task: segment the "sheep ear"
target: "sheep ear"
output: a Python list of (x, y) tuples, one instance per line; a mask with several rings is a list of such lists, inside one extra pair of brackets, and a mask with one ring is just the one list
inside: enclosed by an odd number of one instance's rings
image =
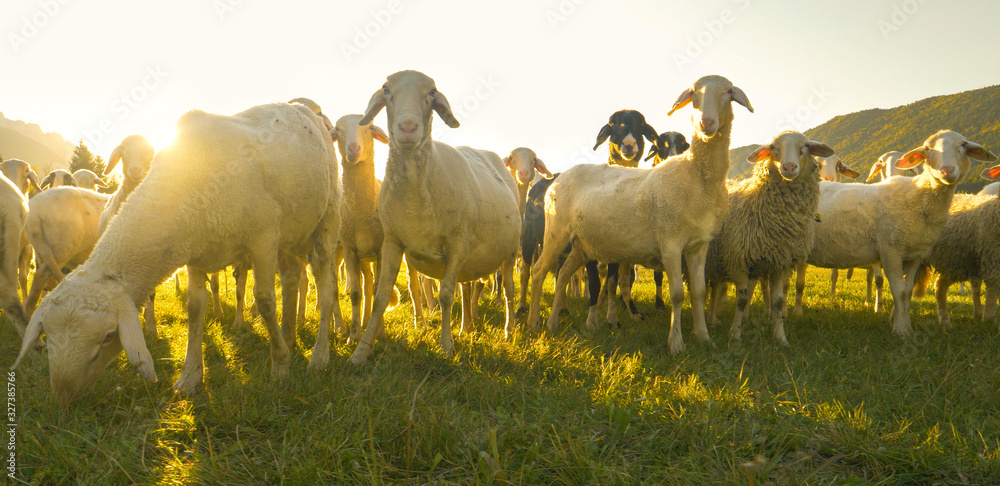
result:
[(965, 141), (962, 145), (965, 152), (968, 157), (978, 160), (992, 162), (998, 160), (997, 156), (981, 145), (970, 141)]
[(761, 146), (753, 152), (747, 157), (747, 161), (754, 164), (763, 160), (770, 159), (772, 156), (771, 146)]
[(40, 184), (40, 189), (45, 189), (47, 185), (48, 186), (51, 185), (54, 181), (54, 173), (50, 173), (44, 178)]
[(37, 174), (33, 171), (29, 169), (27, 176), (29, 182), (31, 187), (36, 191), (41, 191), (40, 186), (39, 188)]
[(511, 157), (509, 156), (503, 158), (503, 161), (506, 167), (509, 169), (511, 164)]
[(653, 158), (654, 158), (657, 153), (658, 153), (658, 149), (655, 143), (650, 147), (650, 148), (647, 155), (644, 159), (644, 161), (648, 161)]
[(998, 165), (984, 170), (981, 174), (982, 177), (988, 179), (992, 180), (1000, 178), (1000, 165)]
[(337, 142), (338, 138), (338, 134), (336, 129), (335, 127), (332, 129), (328, 130), (329, 133), (333, 142)]
[(910, 169), (915, 167), (921, 163), (925, 162), (927, 158), (924, 147), (919, 147), (921, 148), (914, 149), (906, 153), (896, 162), (895, 166), (900, 169)]
[(825, 144), (821, 142), (809, 141), (807, 145), (810, 155), (821, 157), (829, 157), (835, 154), (834, 150)]
[(644, 124), (642, 131), (643, 136), (648, 140), (655, 145), (658, 141), (659, 137), (655, 129), (648, 124)]
[(866, 182), (873, 180), (876, 176), (876, 175), (880, 174), (884, 165), (883, 161), (880, 160), (873, 164), (867, 177)]
[(687, 88), (677, 99), (674, 103), (671, 109), (668, 113), (668, 117), (676, 111), (682, 108), (693, 101), (694, 92), (693, 88)]
[(732, 96), (732, 100), (745, 107), (752, 113), (755, 112), (749, 101), (746, 95), (739, 87), (733, 86), (732, 89), (733, 93)]
[(100, 187), (107, 188), (108, 186), (102, 179), (98, 178), (95, 180), (96, 186)]
[(542, 160), (536, 157), (534, 164), (535, 169), (540, 173), (547, 179), (551, 179), (553, 176), (551, 172), (547, 168)]
[(137, 366), (143, 377), (152, 382), (156, 382), (157, 378), (154, 370), (152, 357), (146, 345), (138, 317), (138, 310), (134, 303), (126, 297), (122, 297), (119, 301), (118, 310), (118, 332), (123, 348), (131, 363)]
[(380, 128), (378, 126), (372, 125), (371, 129), (372, 129), (373, 138), (384, 144), (389, 144), (389, 139), (386, 133)]
[(460, 125), (459, 121), (454, 117), (449, 103), (445, 96), (440, 91), (436, 91), (434, 96), (433, 109), (450, 128), (458, 128)]
[(15, 370), (26, 357), (36, 348), (35, 344), (40, 338), (44, 330), (41, 319), (36, 315), (30, 321), (25, 331), (20, 351), (16, 360), (9, 370)]
[(842, 163), (843, 162), (838, 162), (837, 167), (838, 171), (842, 176), (847, 177), (851, 179), (857, 179), (861, 174), (857, 172), (847, 165)]
[(682, 153), (690, 148), (690, 144), (682, 137), (680, 142), (678, 145), (678, 153)]
[(110, 174), (122, 157), (122, 148), (120, 144), (113, 151), (110, 156), (109, 161), (103, 173), (105, 175)]
[(385, 106), (383, 91), (380, 89), (374, 93), (370, 100), (367, 108), (362, 118), (359, 122), (359, 125), (366, 125), (371, 123), (374, 118)]
[(593, 148), (595, 150), (608, 139), (611, 135), (611, 128), (610, 123), (603, 126), (598, 135), (596, 139), (596, 142)]

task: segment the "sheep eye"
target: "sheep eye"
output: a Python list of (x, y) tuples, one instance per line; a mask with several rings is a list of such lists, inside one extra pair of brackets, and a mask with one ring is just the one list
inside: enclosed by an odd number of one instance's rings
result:
[(111, 342), (114, 337), (118, 334), (117, 331), (112, 331), (107, 333), (102, 344), (103, 345), (105, 345)]
[(428, 96), (435, 97), (437, 93), (436, 89), (431, 89), (429, 93), (428, 92)]

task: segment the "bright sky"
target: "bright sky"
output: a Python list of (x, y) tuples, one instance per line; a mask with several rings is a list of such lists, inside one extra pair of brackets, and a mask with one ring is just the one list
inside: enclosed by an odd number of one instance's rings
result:
[[(512, 0), (497, 2), (447, 0), (303, 1), (223, 0), (127, 1), (32, 0), (0, 2), (1, 64), (0, 109), (8, 118), (24, 120), (59, 133), (75, 144), (80, 138), (105, 159), (120, 140), (131, 133), (145, 134), (158, 149), (169, 143), (176, 120), (190, 108), (229, 115), (258, 104), (304, 96), (316, 100), (331, 118), (361, 112), (387, 75), (402, 69), (417, 69), (434, 78), (463, 124), (454, 130), (435, 120), (435, 139), (492, 150), (503, 156), (516, 146), (532, 147), (554, 172), (578, 163), (606, 161), (607, 148), (591, 151), (597, 132), (615, 110), (639, 109), (659, 132), (674, 130), (690, 135), (690, 108), (666, 117), (674, 98), (704, 74), (723, 74), (744, 90), (757, 112), (753, 115), (737, 106), (732, 146), (766, 142), (781, 129), (806, 130), (838, 115), (875, 107), (893, 107), (935, 95), (953, 93), (1000, 83), (1000, 67), (995, 54), (1000, 3), (994, 0), (685, 1), (661, 0)], [(377, 162), (381, 173), (386, 151), (380, 148)], [(385, 128), (384, 114), (375, 123)]]

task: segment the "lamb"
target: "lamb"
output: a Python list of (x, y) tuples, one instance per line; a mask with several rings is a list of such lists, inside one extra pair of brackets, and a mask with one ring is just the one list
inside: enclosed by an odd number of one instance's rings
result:
[[(598, 165), (577, 165), (562, 173), (546, 193), (546, 232), (541, 256), (532, 268), (532, 296), (527, 325), (537, 329), (539, 318), (539, 299), (545, 272), (554, 267), (558, 256), (571, 240), (574, 245), (558, 276), (548, 328), (555, 330), (568, 279), (586, 259), (626, 264), (638, 263), (666, 273), (669, 281), (672, 311), (668, 343), (672, 353), (684, 350), (681, 328), (681, 310), (684, 298), (681, 257), (685, 257), (689, 273), (695, 337), (710, 342), (705, 320), (705, 259), (709, 242), (719, 230), (728, 212), (728, 197), (725, 180), (729, 165), (729, 147), (733, 112), (730, 102), (736, 102), (754, 111), (743, 91), (722, 76), (706, 76), (684, 91), (673, 105), (670, 114), (692, 102), (700, 116), (692, 118), (695, 130), (690, 150), (649, 170)], [(592, 328), (597, 324), (596, 307), (591, 307), (587, 325)], [(610, 299), (609, 321), (616, 322), (614, 299)]]
[[(390, 143), (385, 178), (379, 200), (379, 212), (384, 232), (378, 288), (373, 304), (372, 317), (350, 361), (356, 365), (363, 364), (372, 353), (375, 338), (384, 328), (383, 314), (390, 300), (392, 285), (399, 271), (402, 257), (405, 252), (407, 265), (424, 274), (440, 280), (439, 300), (441, 311), (441, 347), (446, 358), (454, 354), (450, 323), (456, 283), (472, 281), (489, 275), (501, 268), (506, 312), (505, 332), (512, 332), (514, 324), (513, 266), (520, 234), (516, 184), (497, 154), (466, 147), (455, 148), (431, 139), (432, 108), (452, 129), (460, 126), (445, 96), (436, 87), (433, 79), (418, 71), (401, 71), (389, 76), (381, 89), (373, 94), (360, 124), (368, 124), (385, 107), (387, 114)], [(463, 330), (467, 322), (471, 328), (471, 285), (463, 283)]]
[[(389, 138), (382, 129), (373, 124), (358, 124), (363, 115), (345, 115), (336, 121), (333, 137), (337, 144), (343, 166), (343, 191), (340, 204), (341, 221), (339, 245), (346, 265), (347, 279), (352, 307), (350, 339), (356, 343), (361, 337), (361, 323), (369, 320), (373, 295), (373, 276), (370, 264), (374, 263), (377, 273), (383, 238), (383, 231), (378, 212), (378, 201), (381, 184), (375, 177), (374, 154), (374, 140), (388, 144)], [(410, 274), (411, 296), (419, 296), (418, 277)]]
[(82, 264), (87, 260), (99, 238), (98, 229), (100, 216), (109, 196), (86, 189), (70, 186), (60, 186), (43, 192), (30, 199), (28, 216), (25, 225), (25, 231), (35, 254), (36, 271), (25, 304), (26, 314), (31, 317), (45, 287), (63, 281), (63, 267), (73, 268)]
[[(207, 299), (206, 275), (247, 257), (252, 263), (256, 275), (254, 291), (258, 308), (270, 336), (271, 376), (284, 377), (290, 366), (289, 331), (294, 329), (295, 309), (285, 298), (281, 329), (276, 318), (275, 273), (280, 270), (283, 296), (295, 295), (300, 271), (297, 258), (311, 253), (320, 310), (320, 333), (327, 331), (335, 297), (330, 287), (335, 280), (331, 265), (339, 226), (339, 193), (333, 142), (321, 119), (303, 105), (278, 103), (256, 106), (230, 117), (194, 110), (179, 118), (173, 143), (156, 154), (148, 174), (113, 219), (88, 260), (61, 283), (39, 307), (28, 325), (25, 343), (33, 342), (44, 331), (47, 335), (51, 381), (56, 398), (68, 402), (78, 395), (123, 350), (145, 379), (156, 381), (153, 361), (143, 337), (137, 309), (160, 282), (182, 265), (188, 265), (188, 346), (184, 366), (173, 388), (179, 392), (191, 392), (202, 379), (204, 368), (201, 352)], [(330, 350), (314, 348), (309, 367), (325, 366)], [(29, 354), (30, 346), (23, 345), (14, 368)]]
[(978, 194), (981, 195), (988, 195), (997, 196), (1000, 191), (1000, 182), (995, 182), (985, 186)]
[(107, 184), (95, 173), (87, 169), (80, 169), (72, 173), (73, 178), (76, 182), (75, 186), (96, 191), (97, 187), (108, 188)]
[(707, 320), (713, 323), (722, 294), (730, 282), (735, 284), (738, 310), (734, 313), (731, 335), (734, 340), (740, 340), (741, 322), (752, 292), (751, 282), (761, 280), (766, 283), (774, 339), (782, 346), (788, 345), (784, 329), (784, 319), (789, 277), (812, 249), (815, 232), (816, 209), (819, 199), (821, 169), (814, 157), (833, 157), (833, 150), (823, 143), (811, 140), (801, 133), (788, 130), (776, 136), (769, 145), (761, 145), (746, 159), (755, 165), (752, 177), (729, 185), (729, 211), (720, 231), (709, 245), (704, 273), (712, 290)]
[[(677, 132), (671, 131), (661, 133), (651, 147), (645, 161), (653, 159), (652, 166), (655, 167), (663, 161), (671, 157), (681, 154), (687, 150), (690, 146), (683, 135)], [(655, 308), (661, 310), (666, 309), (663, 297), (662, 286), (663, 272), (655, 270), (653, 274), (655, 287)]]
[(924, 172), (915, 177), (891, 177), (880, 183), (871, 185), (822, 182), (819, 209), (822, 221), (817, 225), (816, 242), (807, 263), (824, 268), (845, 268), (869, 266), (881, 262), (895, 302), (891, 319), (894, 334), (905, 337), (913, 334), (910, 319), (910, 300), (919, 264), (927, 257), (949, 217), (949, 209), (957, 184), (965, 177), (971, 166), (970, 157), (979, 160), (996, 160), (996, 156), (983, 147), (950, 130), (942, 130), (930, 136), (922, 146), (905, 153), (895, 165), (905, 170), (925, 163)]
[[(988, 195), (956, 195), (951, 208), (951, 216), (933, 247), (926, 263), (938, 273), (935, 292), (939, 323), (944, 331), (950, 331), (952, 326), (947, 306), (948, 287), (955, 282), (973, 281), (974, 303), (977, 318), (981, 317), (985, 323), (997, 316), (997, 299), (1000, 294), (1000, 248), (996, 243), (1000, 234), (1000, 198)], [(989, 179), (1000, 179), (1000, 164), (982, 171), (982, 177)], [(986, 282), (986, 309), (980, 308), (978, 291), (981, 282)]]
[(69, 171), (62, 169), (56, 169), (49, 173), (42, 181), (39, 185), (40, 189), (45, 190), (49, 185), (53, 188), (63, 186), (76, 186), (77, 184), (73, 176)]
[(27, 199), (16, 184), (8, 179), (4, 170), (4, 175), (0, 175), (0, 308), (22, 336), (25, 332), (27, 321), (22, 303), (17, 291), (19, 284), (19, 264), (24, 227), (28, 212)]

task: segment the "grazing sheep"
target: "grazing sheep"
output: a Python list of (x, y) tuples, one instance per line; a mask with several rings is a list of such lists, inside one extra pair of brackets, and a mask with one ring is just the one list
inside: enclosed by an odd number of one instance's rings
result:
[(87, 260), (99, 238), (98, 229), (100, 216), (109, 196), (86, 189), (69, 186), (60, 186), (43, 192), (30, 199), (28, 216), (25, 225), (25, 231), (35, 254), (36, 271), (25, 304), (26, 315), (32, 315), (44, 289), (63, 280), (63, 268), (75, 268)]
[[(986, 283), (986, 309), (980, 308), (979, 295), (974, 296), (976, 317), (981, 317), (985, 323), (997, 315), (997, 297), (1000, 293), (1000, 246), (996, 245), (1000, 237), (1000, 198), (988, 195), (963, 195), (955, 196), (950, 212), (951, 216), (925, 262), (938, 273), (935, 292), (939, 322), (943, 330), (948, 331), (952, 328), (947, 306), (948, 287), (955, 282), (973, 281), (973, 289), (978, 295), (981, 281)], [(993, 179), (1000, 178), (1000, 165), (982, 171), (983, 178)]]
[[(572, 241), (573, 247), (558, 276), (548, 328), (555, 331), (569, 278), (586, 259), (625, 264), (640, 264), (667, 273), (672, 307), (669, 336), (670, 351), (676, 353), (684, 349), (681, 327), (681, 310), (684, 298), (682, 275), (682, 255), (686, 260), (689, 273), (695, 337), (710, 342), (704, 315), (705, 288), (704, 265), (709, 242), (719, 230), (728, 211), (728, 198), (725, 181), (729, 165), (729, 149), (733, 115), (731, 101), (753, 110), (745, 94), (722, 76), (706, 76), (684, 91), (673, 105), (670, 114), (692, 102), (697, 111), (692, 118), (695, 129), (690, 151), (667, 160), (651, 170), (587, 164), (577, 165), (562, 173), (546, 193), (545, 239), (541, 255), (532, 268), (532, 296), (527, 325), (537, 329), (539, 318), (539, 300), (546, 271), (554, 267), (561, 252)], [(609, 299), (608, 321), (616, 324), (615, 299)], [(596, 306), (591, 306), (587, 327), (597, 326)]]
[(1000, 189), (1000, 182), (995, 182), (985, 186), (978, 194), (981, 195), (988, 195), (997, 196)]
[(19, 262), (25, 222), (28, 213), (27, 198), (15, 184), (4, 175), (0, 175), (0, 308), (22, 336), (25, 334), (27, 322), (22, 302), (17, 292), (19, 285)]
[(43, 190), (50, 186), (53, 188), (63, 186), (76, 186), (77, 184), (73, 176), (69, 171), (62, 169), (56, 169), (49, 173), (38, 186)]
[(895, 165), (905, 170), (925, 163), (925, 170), (916, 177), (891, 177), (880, 183), (872, 185), (822, 182), (819, 210), (821, 222), (817, 224), (816, 243), (808, 259), (809, 264), (824, 268), (866, 267), (881, 262), (895, 302), (891, 318), (894, 334), (907, 337), (913, 332), (910, 320), (910, 300), (919, 264), (927, 257), (949, 217), (949, 209), (956, 187), (970, 169), (970, 157), (979, 160), (996, 160), (996, 156), (981, 146), (952, 131), (943, 130), (927, 138), (923, 145), (904, 154)]
[(86, 169), (79, 169), (71, 174), (76, 182), (76, 186), (78, 187), (96, 191), (98, 187), (107, 188), (107, 185), (98, 175), (91, 171)]
[[(381, 183), (375, 178), (374, 141), (389, 143), (388, 137), (382, 129), (372, 124), (359, 125), (362, 115), (346, 115), (337, 120), (332, 133), (340, 154), (343, 167), (343, 191), (340, 202), (341, 223), (339, 245), (345, 264), (352, 308), (350, 331), (350, 339), (356, 343), (361, 337), (361, 325), (369, 321), (374, 287), (371, 263), (378, 273), (383, 236), (383, 229), (378, 213), (378, 200)], [(411, 286), (416, 285), (418, 280), (415, 275), (411, 275)], [(342, 334), (347, 334), (346, 329), (339, 329)], [(414, 287), (413, 291), (419, 292), (419, 288)]]
[[(669, 131), (661, 133), (651, 147), (645, 160), (653, 159), (652, 167), (655, 167), (664, 160), (683, 153), (690, 147), (684, 135), (673, 131)], [(663, 277), (663, 272), (655, 270), (653, 274), (655, 287), (655, 308), (661, 310), (665, 309), (665, 303), (663, 299), (663, 289), (662, 285)]]
[(712, 290), (707, 321), (714, 322), (720, 299), (728, 283), (735, 283), (738, 308), (734, 314), (731, 335), (737, 341), (741, 334), (741, 322), (750, 300), (752, 282), (760, 280), (766, 283), (774, 339), (782, 346), (788, 345), (784, 330), (784, 320), (789, 277), (811, 251), (815, 234), (815, 221), (820, 189), (820, 167), (814, 157), (831, 157), (834, 151), (823, 143), (810, 140), (799, 132), (787, 131), (776, 136), (769, 145), (761, 145), (746, 159), (755, 165), (751, 178), (729, 184), (729, 212), (719, 232), (709, 245), (704, 274)]
[[(143, 337), (137, 309), (161, 281), (185, 264), (188, 268), (188, 346), (184, 366), (173, 388), (179, 392), (190, 392), (201, 382), (204, 370), (202, 356), (207, 274), (247, 257), (255, 270), (255, 300), (270, 337), (271, 375), (277, 377), (287, 375), (290, 363), (289, 342), (295, 337), (283, 335), (294, 329), (295, 305), (283, 298), (282, 330), (276, 321), (275, 273), (281, 270), (282, 296), (295, 296), (300, 270), (297, 258), (311, 254), (321, 312), (320, 333), (327, 332), (334, 297), (331, 286), (335, 279), (331, 266), (339, 224), (336, 156), (330, 136), (320, 117), (302, 105), (280, 103), (257, 106), (229, 117), (194, 110), (178, 120), (174, 142), (156, 154), (148, 174), (108, 226), (89, 260), (66, 278), (41, 304), (27, 327), (26, 344), (46, 332), (52, 388), (59, 399), (69, 402), (123, 350), (144, 377), (155, 382), (154, 364)], [(329, 350), (314, 349), (309, 368), (327, 364)], [(23, 346), (14, 368), (29, 354), (30, 346)]]
[(645, 118), (640, 112), (633, 110), (621, 110), (609, 116), (609, 122), (601, 128), (597, 137), (594, 151), (607, 140), (609, 144), (609, 165), (628, 167), (638, 167), (639, 163), (644, 152), (644, 137), (654, 144), (659, 140), (655, 130), (646, 122)]
[[(520, 234), (516, 184), (497, 154), (466, 147), (455, 148), (431, 139), (432, 109), (453, 129), (459, 126), (443, 93), (437, 90), (433, 79), (417, 71), (402, 71), (389, 76), (382, 88), (372, 96), (361, 123), (366, 125), (385, 107), (390, 143), (385, 177), (379, 199), (379, 214), (385, 231), (378, 288), (373, 305), (372, 317), (350, 361), (358, 366), (372, 354), (374, 341), (384, 326), (383, 314), (390, 300), (392, 286), (399, 271), (402, 257), (405, 252), (407, 265), (424, 274), (440, 280), (441, 346), (445, 356), (451, 357), (454, 350), (450, 319), (456, 283), (480, 279), (502, 268), (506, 316), (505, 331), (509, 333), (514, 325), (513, 265)], [(471, 328), (471, 285), (463, 285), (463, 329), (467, 322)]]

